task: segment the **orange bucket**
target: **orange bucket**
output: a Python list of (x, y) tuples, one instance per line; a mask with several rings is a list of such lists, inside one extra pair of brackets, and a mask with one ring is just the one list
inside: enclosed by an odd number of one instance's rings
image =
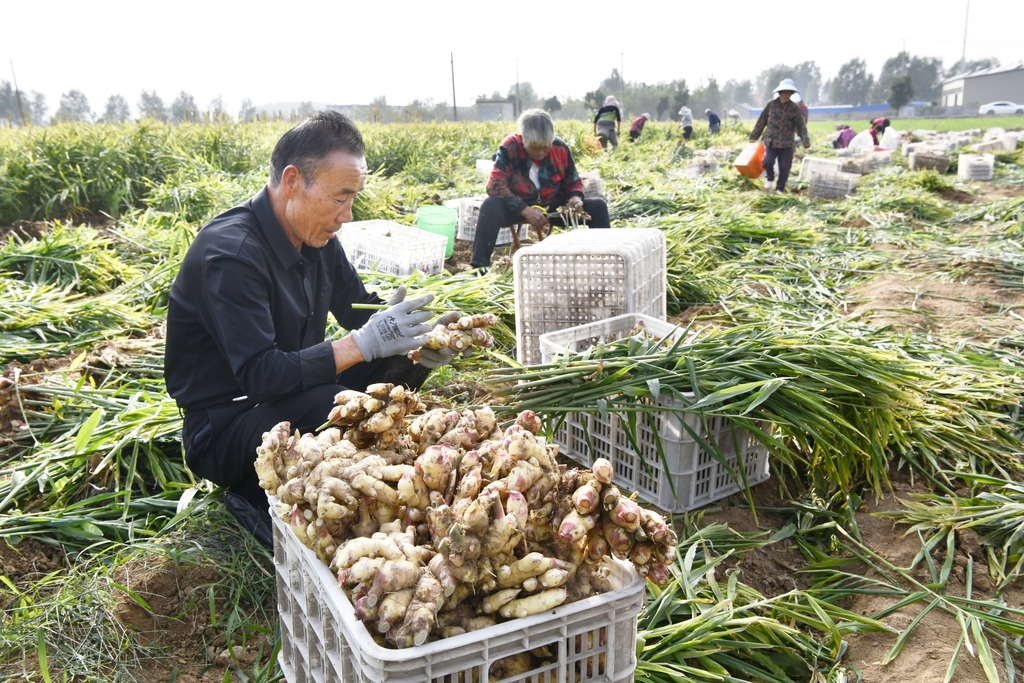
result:
[(748, 144), (740, 154), (734, 163), (735, 168), (740, 174), (750, 178), (758, 178), (763, 171), (763, 159), (765, 152), (765, 145), (759, 142)]

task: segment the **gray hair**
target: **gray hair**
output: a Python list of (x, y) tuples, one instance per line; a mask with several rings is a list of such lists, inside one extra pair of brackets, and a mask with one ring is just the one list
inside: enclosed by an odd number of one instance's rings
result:
[(532, 108), (523, 112), (518, 119), (518, 129), (523, 138), (524, 146), (536, 145), (551, 146), (554, 140), (554, 126), (552, 118), (546, 111), (536, 108)]

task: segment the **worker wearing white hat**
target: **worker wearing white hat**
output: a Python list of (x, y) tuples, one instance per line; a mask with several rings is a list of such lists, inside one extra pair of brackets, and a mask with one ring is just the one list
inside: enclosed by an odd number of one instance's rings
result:
[(681, 123), (684, 132), (683, 136), (685, 140), (689, 140), (692, 136), (693, 124), (693, 119), (691, 110), (687, 106), (683, 105), (679, 111), (679, 114), (681, 118)]
[[(809, 147), (810, 143), (805, 121), (794, 96), (800, 96), (792, 79), (783, 79), (773, 92), (773, 97), (764, 108), (750, 136), (750, 141), (756, 141), (763, 136), (763, 142), (766, 148), (763, 161), (766, 177), (766, 190), (771, 190), (773, 185), (776, 192), (780, 193), (784, 192), (793, 160), (795, 135), (799, 135), (804, 148)], [(779, 168), (778, 181), (774, 178), (774, 167), (777, 159)]]

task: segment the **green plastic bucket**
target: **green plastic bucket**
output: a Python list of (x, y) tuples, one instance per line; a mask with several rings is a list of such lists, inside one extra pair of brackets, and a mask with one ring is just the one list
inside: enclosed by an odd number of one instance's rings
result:
[(445, 258), (449, 258), (453, 254), (457, 223), (457, 212), (454, 208), (436, 205), (420, 206), (417, 212), (417, 226), (422, 230), (446, 236), (448, 240), (446, 249)]

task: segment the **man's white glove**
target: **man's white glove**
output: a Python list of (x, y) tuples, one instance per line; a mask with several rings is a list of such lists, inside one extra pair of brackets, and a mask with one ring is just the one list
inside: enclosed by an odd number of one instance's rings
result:
[[(420, 349), (420, 354), (419, 363), (425, 367), (433, 369), (446, 365), (452, 361), (456, 355), (456, 351), (448, 347), (444, 347), (437, 350), (425, 348)], [(454, 311), (438, 316), (431, 324), (431, 330), (438, 325), (442, 325), (446, 326), (451, 323), (459, 321), (461, 313)], [(470, 349), (466, 349), (467, 356)]]
[(366, 361), (393, 356), (404, 355), (410, 351), (421, 347), (425, 341), (424, 335), (432, 328), (428, 323), (432, 314), (419, 309), (431, 302), (434, 298), (433, 294), (428, 293), (411, 300), (405, 301), (406, 287), (401, 285), (388, 303), (388, 308), (375, 312), (363, 327), (350, 333)]

